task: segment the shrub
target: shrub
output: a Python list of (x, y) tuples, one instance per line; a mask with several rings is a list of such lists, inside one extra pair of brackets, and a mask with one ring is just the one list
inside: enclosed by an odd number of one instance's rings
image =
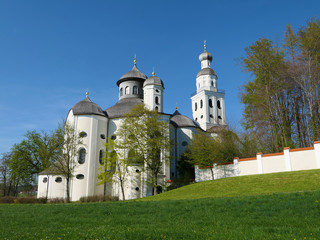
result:
[(100, 202), (113, 201), (117, 201), (120, 199), (117, 197), (107, 196), (99, 195), (97, 196), (81, 197), (80, 200), (80, 202)]
[(9, 196), (4, 196), (6, 197), (1, 197), (0, 199), (0, 203), (14, 203), (14, 201), (15, 197)]
[(19, 197), (21, 198), (16, 198), (14, 202), (17, 203), (23, 204), (38, 203), (38, 199), (34, 197)]
[(54, 203), (52, 204), (60, 203), (64, 203), (65, 201), (65, 199), (63, 198), (51, 198), (53, 199), (49, 199), (48, 198), (47, 203)]

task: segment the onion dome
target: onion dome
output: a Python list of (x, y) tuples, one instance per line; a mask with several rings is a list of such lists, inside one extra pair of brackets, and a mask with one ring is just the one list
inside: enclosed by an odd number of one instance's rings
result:
[(147, 79), (147, 76), (138, 70), (137, 66), (136, 65), (136, 56), (134, 59), (134, 65), (131, 71), (130, 71), (126, 73), (118, 80), (117, 84), (119, 87), (120, 83), (121, 83), (127, 80), (133, 79), (136, 80), (141, 80), (143, 81)]
[(211, 53), (207, 52), (206, 47), (206, 41), (204, 41), (204, 52), (200, 54), (199, 58), (200, 62), (204, 60), (209, 60), (211, 62), (213, 58)]
[(155, 76), (155, 72), (153, 70), (152, 75), (152, 76), (148, 78), (144, 81), (143, 87), (147, 86), (148, 85), (155, 85), (162, 86), (164, 89), (164, 85), (163, 82), (159, 77)]
[(199, 71), (197, 75), (197, 77), (201, 76), (202, 75), (213, 75), (217, 77), (213, 69), (209, 67), (208, 68), (204, 68)]
[(196, 122), (191, 119), (188, 117), (180, 114), (178, 110), (176, 110), (172, 116), (170, 118), (171, 123), (175, 126), (179, 128), (184, 127), (194, 127), (199, 128), (199, 127)]
[(88, 96), (89, 95), (88, 91), (86, 94), (86, 98), (81, 101), (72, 107), (73, 113), (75, 115), (96, 115), (105, 116), (105, 114), (99, 106), (91, 101)]

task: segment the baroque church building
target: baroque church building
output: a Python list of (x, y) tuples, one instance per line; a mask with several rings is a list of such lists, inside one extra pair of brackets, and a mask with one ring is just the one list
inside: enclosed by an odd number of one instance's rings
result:
[[(217, 76), (211, 66), (212, 54), (207, 52), (205, 43), (204, 52), (200, 54), (201, 69), (196, 78), (196, 93), (191, 96), (192, 104), (193, 120), (183, 115), (177, 109), (173, 114), (163, 113), (164, 85), (162, 80), (153, 73), (149, 78), (138, 70), (135, 58), (132, 70), (123, 75), (116, 83), (119, 89), (119, 101), (114, 105), (104, 110), (96, 104), (91, 101), (87, 93), (85, 98), (70, 109), (66, 121), (73, 126), (75, 130), (81, 137), (83, 144), (79, 145), (78, 155), (76, 161), (78, 165), (75, 169), (70, 184), (70, 201), (76, 201), (83, 197), (105, 195), (122, 198), (120, 186), (116, 181), (107, 185), (98, 185), (98, 176), (100, 170), (101, 160), (107, 139), (110, 138), (116, 140), (116, 132), (121, 124), (126, 113), (130, 112), (133, 106), (144, 103), (149, 109), (159, 111), (161, 121), (167, 122), (169, 136), (174, 145), (170, 154), (171, 158), (168, 163), (163, 162), (162, 173), (160, 177), (163, 187), (168, 182), (177, 178), (178, 174), (176, 167), (181, 155), (187, 147), (197, 129), (208, 131), (212, 128), (226, 124), (225, 117), (224, 92), (218, 92), (217, 81)], [(63, 176), (49, 168), (38, 175), (38, 197), (57, 198), (66, 198), (66, 180)], [(129, 177), (125, 180), (124, 191), (126, 199), (134, 199), (152, 195), (153, 191), (152, 187), (147, 184), (149, 176), (137, 166), (129, 166)]]

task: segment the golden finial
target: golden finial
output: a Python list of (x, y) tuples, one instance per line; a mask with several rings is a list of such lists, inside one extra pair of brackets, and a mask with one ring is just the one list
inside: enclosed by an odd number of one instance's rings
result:
[(206, 52), (206, 46), (207, 48), (206, 44), (206, 40), (204, 40), (204, 49)]
[(176, 103), (176, 110), (178, 110), (177, 101)]
[(136, 57), (136, 53), (134, 56), (134, 64), (135, 66), (137, 62)]
[(88, 88), (86, 92), (86, 97), (88, 98), (89, 95)]
[(153, 65), (153, 70), (152, 75), (155, 76), (154, 66)]

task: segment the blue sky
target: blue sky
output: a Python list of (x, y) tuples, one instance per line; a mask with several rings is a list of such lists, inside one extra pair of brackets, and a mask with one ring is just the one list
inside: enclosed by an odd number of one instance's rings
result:
[(132, 68), (134, 54), (137, 54), (137, 65), (140, 71), (151, 77), (153, 65), (157, 75), (165, 82), (164, 109), (165, 113), (173, 113), (177, 104), (179, 111), (192, 118), (190, 95), (196, 90), (195, 81), (196, 75), (200, 69), (199, 55), (203, 50), (203, 41), (207, 39), (207, 50), (213, 54), (212, 67), (218, 75), (218, 88), (226, 90), (226, 115), (228, 123), (235, 128), (239, 128), (243, 109), (238, 97), (240, 87), (251, 79), (250, 75), (242, 71), (236, 60), (245, 56), (244, 48), (252, 44), (262, 36), (275, 41), (281, 40), (287, 24), (291, 24), (296, 30), (305, 25), (308, 20), (319, 15), (320, 1), (316, 0), (294, 1), (252, 0), (244, 1), (175, 1), (171, 0), (155, 1), (105, 1), (101, 0), (83, 1), (59, 0), (52, 1), (34, 0), (0, 0), (0, 153), (9, 151), (14, 143), (19, 143), (28, 130), (46, 131), (53, 130), (66, 116), (70, 108), (85, 97), (85, 93), (88, 88), (91, 100), (104, 109), (114, 105), (118, 99), (117, 80)]

